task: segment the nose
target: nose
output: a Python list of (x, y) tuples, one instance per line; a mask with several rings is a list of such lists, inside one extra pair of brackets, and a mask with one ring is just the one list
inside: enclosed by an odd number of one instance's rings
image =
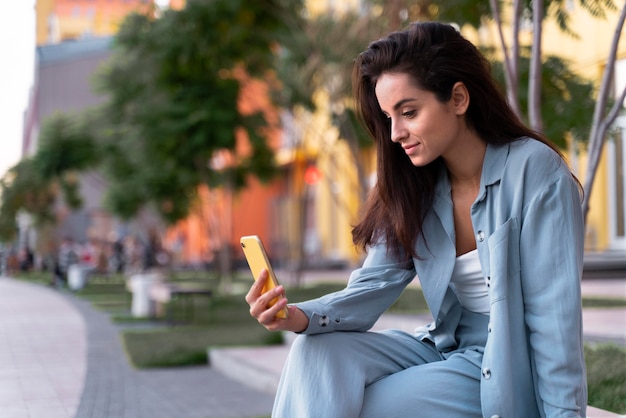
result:
[(392, 142), (398, 143), (407, 137), (408, 133), (407, 129), (401, 121), (402, 120), (396, 120), (390, 119), (391, 131), (390, 133)]

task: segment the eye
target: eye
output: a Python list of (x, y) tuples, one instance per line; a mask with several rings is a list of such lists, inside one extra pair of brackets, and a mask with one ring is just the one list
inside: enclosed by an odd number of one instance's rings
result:
[(402, 113), (402, 116), (407, 118), (411, 118), (415, 116), (417, 113), (417, 111), (415, 110), (410, 110)]

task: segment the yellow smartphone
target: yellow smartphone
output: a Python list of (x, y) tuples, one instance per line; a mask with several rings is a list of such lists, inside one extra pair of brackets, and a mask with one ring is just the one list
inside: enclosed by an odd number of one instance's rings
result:
[[(262, 293), (265, 293), (270, 290), (279, 285), (262, 242), (258, 236), (253, 235), (251, 236), (244, 236), (240, 238), (240, 243), (245, 257), (252, 273), (254, 279), (256, 280), (263, 268), (269, 272), (269, 277), (263, 289)], [(286, 307), (276, 314), (276, 318), (287, 318), (288, 311)], [(278, 296), (270, 301), (269, 306), (273, 306), (279, 299)]]

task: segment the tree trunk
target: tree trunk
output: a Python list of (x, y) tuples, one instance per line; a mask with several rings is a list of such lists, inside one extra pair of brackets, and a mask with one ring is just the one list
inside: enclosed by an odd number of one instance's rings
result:
[(519, 108), (518, 89), (519, 82), (518, 77), (519, 36), (519, 25), (521, 5), (520, 0), (515, 0), (514, 7), (513, 28), (511, 48), (510, 53), (504, 38), (503, 25), (500, 16), (500, 10), (497, 0), (490, 0), (490, 8), (497, 27), (501, 48), (503, 55), (503, 63), (506, 85), (507, 95), (507, 99), (512, 109), (517, 116), (521, 118), (521, 113)]
[(612, 84), (617, 51), (620, 37), (626, 18), (626, 2), (621, 11), (618, 23), (615, 29), (610, 51), (606, 64), (594, 113), (592, 127), (590, 133), (588, 148), (588, 163), (583, 188), (584, 195), (582, 207), (585, 224), (586, 226), (589, 209), (590, 209), (589, 202), (595, 177), (604, 145), (606, 132), (617, 116), (624, 100), (626, 96), (626, 88), (622, 91), (620, 96), (605, 119), (604, 114)]
[(530, 127), (538, 132), (543, 132), (543, 123), (541, 115), (541, 80), (542, 50), (542, 33), (543, 11), (544, 4), (542, 0), (534, 0), (533, 5), (533, 42), (531, 50), (531, 54), (529, 78), (529, 82), (528, 86), (529, 90), (528, 111)]

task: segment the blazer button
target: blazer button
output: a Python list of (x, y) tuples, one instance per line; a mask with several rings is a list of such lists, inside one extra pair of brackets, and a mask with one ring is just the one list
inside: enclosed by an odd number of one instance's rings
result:
[(329, 323), (330, 322), (329, 318), (325, 315), (321, 317), (320, 317), (319, 321), (319, 325), (322, 327), (326, 327)]
[(479, 242), (483, 242), (485, 238), (485, 234), (481, 229), (476, 235), (476, 240)]
[(488, 332), (491, 333), (492, 331), (492, 325), (491, 320), (488, 324)]
[(488, 379), (490, 379), (491, 375), (491, 372), (489, 368), (485, 368), (482, 370), (482, 374), (483, 378)]

